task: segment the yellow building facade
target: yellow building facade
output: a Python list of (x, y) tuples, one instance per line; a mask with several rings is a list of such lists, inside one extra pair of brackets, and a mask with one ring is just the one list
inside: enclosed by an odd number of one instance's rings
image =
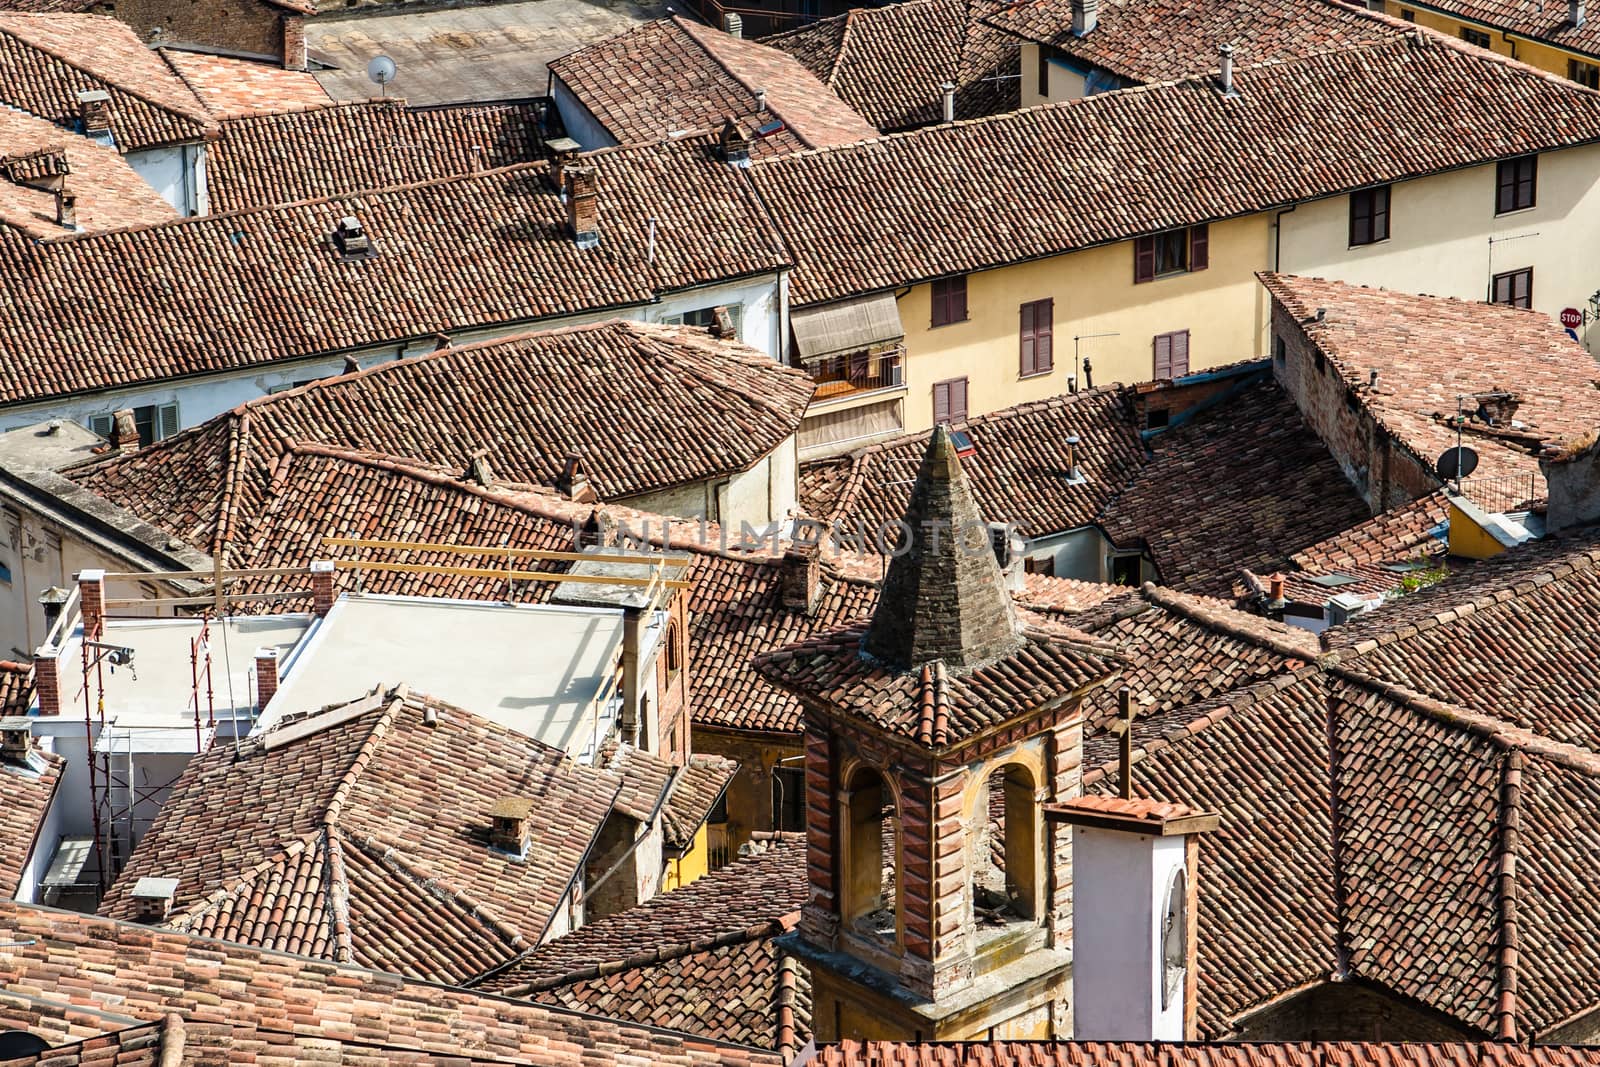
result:
[[(1386, 14), (1472, 42), (1540, 69), (1565, 77), (1571, 77), (1582, 72), (1582, 68), (1573, 68), (1573, 63), (1594, 67), (1600, 66), (1600, 58), (1588, 53), (1570, 50), (1545, 40), (1505, 30), (1480, 22), (1418, 4), (1384, 0), (1381, 10)], [(1559, 0), (1549, 0), (1551, 10), (1562, 10)]]

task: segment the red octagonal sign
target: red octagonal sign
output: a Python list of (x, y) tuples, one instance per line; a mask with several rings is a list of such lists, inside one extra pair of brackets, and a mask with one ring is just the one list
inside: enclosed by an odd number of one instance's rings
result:
[(1563, 309), (1560, 313), (1560, 321), (1563, 326), (1570, 329), (1576, 329), (1582, 325), (1583, 321), (1583, 317), (1579, 309), (1569, 307)]

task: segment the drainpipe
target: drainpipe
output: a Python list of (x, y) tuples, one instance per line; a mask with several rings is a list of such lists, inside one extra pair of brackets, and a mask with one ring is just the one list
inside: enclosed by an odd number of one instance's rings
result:
[(1298, 205), (1294, 205), (1288, 208), (1280, 210), (1275, 214), (1274, 225), (1273, 272), (1282, 273), (1281, 251), (1282, 220), (1283, 216), (1296, 210)]

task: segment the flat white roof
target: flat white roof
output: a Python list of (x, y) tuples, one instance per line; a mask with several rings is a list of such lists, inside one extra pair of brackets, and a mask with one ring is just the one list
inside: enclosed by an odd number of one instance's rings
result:
[(595, 723), (592, 705), (612, 679), (622, 646), (623, 618), (619, 610), (363, 595), (342, 597), (295, 652), (280, 663), (280, 688), (263, 715), (264, 726), (283, 716), (354, 700), (377, 685), (408, 684), (412, 689), (457, 706), (575, 754), (585, 749)]

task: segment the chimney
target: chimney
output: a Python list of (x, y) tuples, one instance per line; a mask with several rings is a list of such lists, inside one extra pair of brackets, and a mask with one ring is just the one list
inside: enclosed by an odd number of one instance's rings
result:
[(1234, 48), (1231, 44), (1225, 43), (1219, 47), (1220, 64), (1219, 69), (1219, 84), (1223, 95), (1229, 97), (1237, 95), (1234, 89), (1233, 80), (1233, 60)]
[(1380, 379), (1380, 371), (1376, 368), (1369, 369), (1369, 378), (1368, 387), (1370, 391), (1377, 391)]
[(767, 91), (763, 88), (755, 90), (756, 107), (757, 113), (766, 113), (768, 109), (767, 100)]
[(336, 250), (342, 258), (349, 259), (368, 258), (376, 254), (376, 249), (358, 218), (353, 215), (342, 217), (338, 222), (331, 238)]
[(292, 71), (304, 71), (308, 68), (307, 55), (307, 44), (304, 16), (287, 16), (282, 17), (282, 34), (283, 40), (282, 59), (284, 69)]
[(519, 860), (525, 857), (531, 842), (531, 818), (533, 803), (530, 799), (519, 797), (509, 797), (496, 801), (491, 810), (490, 846)]
[(77, 579), (80, 597), (79, 610), (85, 637), (91, 640), (99, 639), (103, 632), (105, 614), (104, 609), (104, 584), (105, 572), (101, 569), (86, 569), (79, 572)]
[(1069, 484), (1077, 484), (1086, 481), (1077, 463), (1077, 449), (1081, 442), (1079, 436), (1074, 433), (1069, 433), (1064, 442), (1067, 448), (1067, 480)]
[(277, 691), (279, 680), (279, 662), (277, 649), (272, 647), (263, 647), (255, 651), (256, 697), (256, 710), (258, 717), (263, 713)]
[(35, 695), (41, 717), (60, 715), (62, 711), (59, 650), (50, 646), (42, 646), (35, 650), (33, 664)]
[(113, 425), (110, 442), (113, 447), (121, 451), (132, 453), (139, 448), (139, 438), (134, 410), (126, 407), (113, 413)]
[(742, 38), (742, 16), (736, 12), (728, 12), (724, 14), (723, 21), (724, 31), (734, 38)]
[(108, 146), (115, 144), (111, 129), (111, 99), (109, 93), (103, 90), (78, 92), (79, 115), (83, 133), (91, 139)]
[(43, 608), (44, 620), (44, 632), (47, 634), (54, 629), (61, 616), (66, 603), (70, 598), (70, 594), (67, 590), (60, 587), (52, 586), (43, 591), (37, 600)]
[(821, 554), (819, 541), (802, 542), (797, 540), (788, 547), (780, 563), (780, 589), (781, 603), (785, 609), (811, 615), (816, 611), (821, 589)]
[(950, 123), (955, 122), (955, 100), (956, 84), (947, 81), (941, 84), (942, 104), (942, 114), (943, 122)]
[(577, 548), (580, 550), (586, 547), (612, 547), (616, 545), (618, 537), (616, 520), (602, 508), (593, 509), (581, 528), (577, 532)]
[(1286, 604), (1286, 580), (1284, 575), (1280, 572), (1270, 575), (1268, 582), (1268, 601), (1265, 607), (1269, 618), (1282, 621)]
[(723, 340), (737, 340), (737, 330), (731, 309), (725, 305), (718, 305), (713, 308), (713, 317), (714, 321), (711, 331), (714, 337)]
[(0, 717), (0, 761), (14, 765), (30, 767), (30, 758), (36, 750), (32, 729), (32, 718), (25, 716)]
[(466, 474), (467, 479), (482, 487), (490, 487), (495, 483), (492, 468), (488, 460), (488, 448), (474, 450), (470, 455), (469, 462)]
[(317, 617), (326, 617), (335, 602), (334, 579), (334, 563), (330, 561), (312, 561), (309, 566), (310, 575), (312, 584), (313, 612)]
[(584, 470), (581, 457), (578, 453), (569, 453), (566, 458), (562, 472), (558, 479), (556, 486), (557, 491), (577, 503), (596, 503), (599, 498)]
[(1585, 0), (1569, 0), (1569, 21), (1573, 28), (1582, 27), (1586, 21)]
[(1098, 0), (1071, 0), (1072, 23), (1071, 30), (1074, 36), (1082, 38), (1096, 29), (1098, 21)]
[(359, 362), (354, 356), (347, 355), (344, 360), (341, 374), (351, 374), (359, 372), (361, 369)]
[(563, 177), (564, 169), (573, 163), (582, 150), (581, 143), (569, 137), (552, 138), (545, 142), (545, 147), (551, 158), (550, 180), (554, 189), (559, 193), (564, 192)]
[(55, 192), (56, 218), (56, 224), (65, 229), (76, 231), (80, 229), (77, 218), (76, 207), (77, 198), (75, 193), (68, 192), (64, 185)]
[(167, 878), (143, 877), (138, 880), (131, 893), (135, 906), (135, 917), (137, 921), (155, 923), (164, 922), (169, 918), (179, 883), (179, 879)]
[(598, 223), (597, 192), (597, 177), (595, 168), (588, 166), (569, 166), (562, 169), (563, 195), (567, 208), (568, 218), (577, 246), (582, 249), (593, 248), (599, 244), (600, 238)]
[(743, 168), (750, 166), (751, 159), (750, 152), (752, 140), (750, 131), (741, 123), (730, 117), (725, 120), (719, 136), (719, 153), (722, 159), (730, 165)]

